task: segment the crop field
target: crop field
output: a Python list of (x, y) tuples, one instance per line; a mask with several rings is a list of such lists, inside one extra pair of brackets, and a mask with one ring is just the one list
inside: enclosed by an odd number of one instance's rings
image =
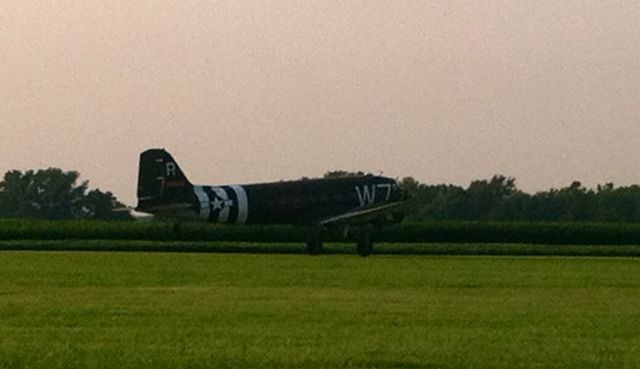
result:
[(1, 251), (0, 256), (0, 368), (442, 368), (640, 368), (640, 258), (432, 256), (377, 256), (366, 258), (350, 255), (309, 256), (292, 254)]
[[(183, 223), (177, 230), (174, 223), (153, 222), (99, 221), (77, 221), (7, 220), (1, 219), (0, 224), (0, 241), (31, 240), (94, 240), (139, 241), (222, 242), (242, 242), (283, 243), (300, 242), (305, 240), (308, 229), (284, 225), (262, 226), (239, 226), (217, 225), (205, 223)], [(640, 245), (640, 224), (632, 223), (588, 223), (566, 222), (557, 223), (541, 222), (472, 222), (452, 221), (450, 222), (407, 222), (397, 225), (383, 228), (375, 237), (378, 241), (390, 243), (500, 243), (574, 245)], [(355, 241), (355, 232), (347, 232), (347, 237), (341, 232), (327, 232), (325, 239), (332, 242)]]

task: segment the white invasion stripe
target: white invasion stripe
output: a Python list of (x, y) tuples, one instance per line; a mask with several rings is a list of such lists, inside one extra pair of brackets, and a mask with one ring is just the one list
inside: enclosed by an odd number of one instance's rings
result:
[(226, 205), (227, 201), (229, 200), (228, 196), (226, 192), (223, 188), (219, 187), (212, 187), (212, 189), (220, 199), (224, 202), (223, 207), (219, 214), (218, 219), (219, 222), (224, 223), (228, 222), (230, 214), (230, 207)]
[(238, 215), (236, 221), (237, 224), (245, 224), (248, 218), (249, 208), (248, 200), (246, 192), (242, 186), (236, 185), (232, 185), (234, 186), (229, 186), (235, 191), (238, 202)]
[(210, 215), (210, 203), (209, 198), (202, 186), (194, 186), (194, 192), (197, 197), (200, 204), (200, 215), (203, 219), (208, 220)]

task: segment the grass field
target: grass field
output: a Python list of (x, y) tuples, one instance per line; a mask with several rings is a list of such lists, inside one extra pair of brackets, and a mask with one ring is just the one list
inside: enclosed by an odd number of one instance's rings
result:
[(463, 368), (640, 368), (640, 259), (626, 258), (375, 256), (367, 259), (349, 255), (310, 257), (302, 255), (187, 253), (0, 252), (0, 368)]

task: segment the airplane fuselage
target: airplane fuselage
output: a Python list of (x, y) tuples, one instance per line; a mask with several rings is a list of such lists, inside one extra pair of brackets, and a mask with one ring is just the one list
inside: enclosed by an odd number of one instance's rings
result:
[(367, 177), (296, 181), (232, 186), (193, 186), (196, 199), (194, 209), (200, 218), (214, 222), (243, 224), (294, 223), (307, 223), (345, 213), (358, 208), (364, 208), (399, 199), (400, 194), (396, 182), (388, 177)]
[[(331, 179), (316, 179), (243, 185), (209, 186), (194, 185), (187, 189), (181, 198), (188, 201), (183, 201), (183, 207), (176, 209), (167, 209), (160, 205), (154, 207), (153, 201), (146, 202), (142, 199), (138, 207), (139, 211), (154, 213), (160, 216), (196, 219), (219, 223), (246, 224), (303, 224), (349, 212), (355, 209), (364, 208), (401, 200), (402, 194), (395, 180), (387, 177), (365, 176)], [(164, 184), (166, 191), (171, 189), (172, 182), (168, 179)]]

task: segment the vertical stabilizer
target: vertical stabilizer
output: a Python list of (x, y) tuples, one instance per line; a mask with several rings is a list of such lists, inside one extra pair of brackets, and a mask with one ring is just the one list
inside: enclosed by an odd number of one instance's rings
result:
[(151, 206), (157, 206), (175, 204), (189, 202), (193, 187), (171, 155), (166, 151), (162, 149), (151, 149), (142, 153), (140, 157), (137, 195), (139, 203), (138, 207), (142, 209)]

